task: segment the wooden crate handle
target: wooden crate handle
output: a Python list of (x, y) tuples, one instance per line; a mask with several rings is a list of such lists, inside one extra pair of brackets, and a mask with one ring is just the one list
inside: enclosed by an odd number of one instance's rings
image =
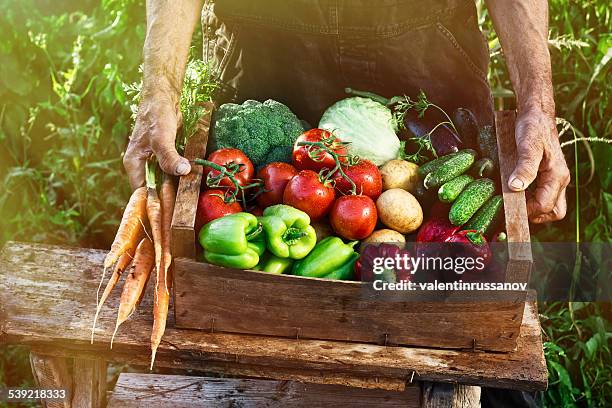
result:
[[(174, 258), (181, 257), (185, 257), (195, 259), (196, 254), (195, 249), (195, 222), (197, 205), (203, 173), (203, 169), (201, 165), (196, 165), (192, 163), (192, 171), (187, 175), (180, 177), (179, 184), (177, 190), (176, 201), (172, 224), (172, 252)], [(211, 122), (212, 114), (215, 105), (211, 102), (202, 104), (206, 111), (199, 120), (196, 132), (187, 141), (185, 148), (184, 157), (191, 161), (197, 158), (201, 158), (205, 157)]]
[(509, 245), (508, 250), (509, 260), (506, 271), (505, 282), (528, 282), (532, 263), (532, 255), (530, 241), (530, 236), (525, 193), (512, 191), (508, 186), (508, 180), (514, 169), (518, 160), (518, 155), (515, 136), (516, 111), (497, 111), (496, 116), (496, 132), (498, 145), (502, 193), (503, 197), (506, 223), (506, 231)]

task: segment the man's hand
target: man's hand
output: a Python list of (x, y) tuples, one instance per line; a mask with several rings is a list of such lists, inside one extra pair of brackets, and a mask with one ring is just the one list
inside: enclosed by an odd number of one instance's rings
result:
[(144, 176), (145, 160), (154, 152), (163, 171), (172, 175), (183, 175), (189, 173), (191, 166), (187, 160), (178, 155), (175, 148), (176, 129), (180, 121), (178, 106), (192, 35), (201, 13), (203, 0), (146, 0), (147, 16), (147, 31), (144, 47), (143, 80), (140, 105), (135, 124), (123, 161), (128, 174), (130, 183), (133, 189), (143, 185), (145, 180)]
[(175, 138), (179, 120), (177, 112), (171, 103), (162, 102), (158, 99), (152, 97), (150, 102), (143, 102), (139, 108), (134, 129), (123, 159), (124, 166), (128, 174), (130, 183), (133, 189), (143, 185), (145, 181), (144, 171), (147, 158), (153, 153), (156, 155), (159, 165), (165, 173), (173, 175), (184, 175), (190, 172), (191, 167), (189, 162), (178, 154), (175, 148)]
[(567, 207), (565, 194), (566, 188), (570, 180), (570, 173), (560, 146), (554, 117), (538, 109), (531, 109), (520, 113), (516, 123), (516, 138), (519, 157), (517, 165), (508, 182), (510, 189), (517, 191), (525, 190), (535, 179), (536, 185), (535, 194), (528, 199), (527, 206), (530, 222), (541, 223), (560, 220), (565, 216)]
[(527, 202), (530, 221), (537, 223), (549, 222), (562, 219), (566, 212), (565, 190), (571, 178), (561, 150), (556, 129), (550, 54), (548, 50), (548, 4), (546, 0), (485, 0), (503, 48), (514, 89), (519, 113), (516, 126), (516, 139), (519, 157), (517, 165), (509, 180), (509, 187), (516, 191), (525, 190), (535, 179), (536, 187), (535, 193)]

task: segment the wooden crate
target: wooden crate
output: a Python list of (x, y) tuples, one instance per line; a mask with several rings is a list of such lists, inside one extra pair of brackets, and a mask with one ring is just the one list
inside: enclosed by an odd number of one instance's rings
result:
[[(522, 319), (526, 292), (502, 292), (495, 300), (477, 300), (478, 294), (454, 293), (444, 300), (433, 300), (413, 291), (409, 301), (394, 302), (380, 301), (374, 296), (364, 296), (363, 283), (299, 277), (225, 268), (195, 261), (196, 239), (194, 230), (196, 207), (202, 179), (202, 166), (194, 166), (194, 171), (180, 180), (172, 226), (173, 252), (175, 257), (174, 292), (176, 327), (236, 333), (385, 344), (465, 349), (469, 348), (496, 351), (514, 350)], [(496, 117), (503, 193), (509, 243), (529, 243), (529, 231), (524, 193), (511, 192), (507, 188), (507, 180), (516, 161), (516, 149), (514, 139), (514, 112), (497, 112)], [(510, 246), (505, 278), (506, 282), (528, 282), (531, 263), (531, 254), (529, 245)], [(190, 140), (186, 148), (186, 158), (204, 157), (208, 138), (212, 105), (208, 105), (209, 113), (201, 122), (199, 131)]]

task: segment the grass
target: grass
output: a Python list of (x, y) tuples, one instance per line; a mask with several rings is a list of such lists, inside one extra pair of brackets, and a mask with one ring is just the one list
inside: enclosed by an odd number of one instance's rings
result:
[[(141, 49), (145, 31), (144, 0), (61, 1), (41, 0), (5, 0), (0, 18), (0, 123), (0, 245), (10, 239), (106, 248), (111, 241), (129, 190), (122, 168), (121, 157), (132, 122), (130, 110), (140, 78)], [(568, 191), (569, 211), (565, 221), (533, 229), (539, 241), (590, 242), (611, 243), (612, 233), (612, 167), (610, 140), (612, 125), (609, 102), (610, 65), (612, 40), (609, 4), (604, 0), (550, 0), (550, 41), (558, 116), (567, 122), (560, 121), (560, 130), (568, 121), (576, 129), (576, 137), (591, 140), (574, 143), (572, 131), (565, 131), (562, 136), (567, 160), (573, 172), (573, 183)], [(555, 302), (540, 305), (546, 357), (550, 375), (550, 386), (543, 399), (544, 406), (592, 407), (609, 405), (612, 393), (612, 361), (610, 357), (611, 313), (609, 304)], [(488, 39), (493, 57), (489, 76), (498, 108), (513, 108), (513, 96), (500, 47), (482, 1), (478, 1), (481, 25)], [(0, 346), (0, 385), (32, 386), (26, 348)], [(194, 39), (194, 50), (201, 50), (201, 36)]]

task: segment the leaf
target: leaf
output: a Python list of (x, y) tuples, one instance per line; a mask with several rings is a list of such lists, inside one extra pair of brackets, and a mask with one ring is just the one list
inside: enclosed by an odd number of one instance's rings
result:
[(572, 382), (568, 372), (562, 365), (554, 361), (548, 361), (548, 364), (554, 371), (561, 384), (563, 384), (567, 389), (572, 390), (573, 386), (572, 387)]
[(27, 74), (25, 67), (19, 65), (18, 60), (13, 56), (3, 56), (0, 66), (0, 80), (7, 89), (21, 96), (26, 96), (32, 91), (32, 83), (31, 79)]
[(592, 84), (599, 75), (599, 74), (603, 68), (607, 65), (612, 58), (612, 47), (608, 47), (608, 48), (605, 54), (599, 62), (595, 67), (587, 88), (590, 88)]
[(595, 333), (585, 344), (586, 357), (590, 360), (594, 360), (593, 359), (597, 350), (599, 346), (599, 333)]

